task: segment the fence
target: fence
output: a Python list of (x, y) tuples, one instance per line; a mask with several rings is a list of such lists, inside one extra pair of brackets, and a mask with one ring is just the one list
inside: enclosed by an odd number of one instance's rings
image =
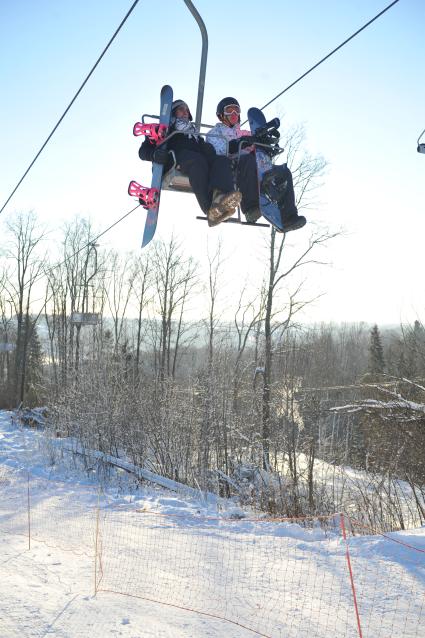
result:
[(416, 543), (407, 543), (393, 535), (379, 534), (342, 514), (312, 519), (283, 519), (235, 520), (223, 517), (212, 518), (189, 515), (167, 515), (130, 507), (115, 507), (98, 498), (94, 491), (40, 479), (18, 472), (4, 470), (0, 475), (0, 532), (23, 536), (24, 547), (30, 547), (33, 541), (72, 552), (92, 567), (92, 590), (100, 597), (107, 592), (158, 603), (158, 615), (168, 609), (171, 616), (176, 608), (228, 623), (229, 633), (232, 626), (244, 629), (247, 635), (257, 635), (270, 638), (324, 637), (330, 634), (339, 637), (382, 638), (398, 637), (411, 638), (425, 636), (425, 550)]

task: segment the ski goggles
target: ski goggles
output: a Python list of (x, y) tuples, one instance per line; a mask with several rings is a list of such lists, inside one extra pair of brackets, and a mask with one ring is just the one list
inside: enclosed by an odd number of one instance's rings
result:
[(224, 107), (223, 112), (225, 116), (230, 116), (234, 114), (236, 115), (240, 115), (240, 107), (237, 105), (231, 105)]

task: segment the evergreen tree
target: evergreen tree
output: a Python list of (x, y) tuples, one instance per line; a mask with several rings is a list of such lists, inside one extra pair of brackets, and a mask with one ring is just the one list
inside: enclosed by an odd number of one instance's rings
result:
[(370, 336), (369, 355), (369, 359), (368, 372), (372, 374), (384, 374), (385, 365), (383, 349), (380, 333), (377, 325), (375, 324), (372, 329)]
[(28, 328), (28, 341), (26, 361), (25, 394), (25, 401), (28, 406), (37, 405), (41, 398), (41, 389), (43, 374), (43, 355), (42, 348), (36, 325), (30, 325)]

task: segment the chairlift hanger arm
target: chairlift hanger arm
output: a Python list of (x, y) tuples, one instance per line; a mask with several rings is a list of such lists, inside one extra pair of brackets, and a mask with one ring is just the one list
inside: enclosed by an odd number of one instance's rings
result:
[(208, 51), (208, 36), (206, 27), (200, 15), (191, 0), (184, 0), (187, 7), (195, 19), (201, 32), (202, 42), (202, 48), (200, 68), (198, 90), (197, 105), (196, 109), (195, 124), (197, 129), (199, 130), (201, 123), (203, 101), (205, 84), (206, 67)]
[(425, 143), (420, 143), (420, 139), (421, 139), (425, 132), (425, 129), (424, 129), (419, 136), (417, 142), (417, 150), (420, 154), (421, 153), (425, 154)]

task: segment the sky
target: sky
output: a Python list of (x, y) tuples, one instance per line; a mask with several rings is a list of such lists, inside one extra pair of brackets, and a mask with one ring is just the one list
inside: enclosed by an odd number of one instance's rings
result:
[[(317, 258), (331, 265), (315, 265), (305, 270), (305, 298), (321, 297), (304, 311), (304, 321), (363, 321), (391, 325), (425, 318), (425, 292), (423, 282), (425, 156), (416, 152), (417, 138), (425, 126), (425, 103), (423, 30), (425, 7), (423, 0), (401, 0), (389, 11), (265, 110), (267, 119), (280, 115), (282, 133), (299, 124), (305, 126), (304, 150), (327, 160), (327, 169), (314, 206), (306, 214), (309, 225), (287, 237), (293, 254), (303, 251), (312, 233), (326, 227), (332, 233), (342, 231)], [(154, 5), (140, 1), (103, 60), (1, 217), (6, 221), (17, 211), (35, 210), (42, 222), (57, 230), (77, 215), (88, 216), (100, 232), (131, 209), (135, 202), (126, 194), (129, 180), (150, 184), (150, 165), (137, 159), (139, 140), (132, 136), (133, 123), (144, 113), (157, 113), (161, 85), (172, 84), (175, 97), (187, 100), (195, 112), (201, 48), (199, 28), (182, 0), (164, 0)], [(0, 197), (2, 205), (53, 128), (132, 3), (122, 0), (58, 1), (49, 0), (0, 1), (0, 132), (1, 148)], [(267, 1), (259, 4), (253, 1), (196, 0), (195, 4), (206, 25), (210, 40), (202, 121), (214, 124), (216, 103), (227, 94), (238, 98), (244, 113), (251, 106), (261, 107), (390, 3), (379, 0)], [(164, 192), (156, 237), (167, 240), (173, 232), (180, 238), (183, 250), (199, 260), (201, 269), (205, 267), (207, 250), (213, 251), (218, 240), (223, 243), (228, 294), (235, 296), (246, 281), (260, 282), (266, 268), (268, 231), (225, 224), (211, 230), (195, 217), (199, 213), (194, 196)], [(140, 208), (102, 239), (102, 247), (140, 251), (145, 214)], [(54, 230), (50, 236), (52, 256), (57, 248)]]

